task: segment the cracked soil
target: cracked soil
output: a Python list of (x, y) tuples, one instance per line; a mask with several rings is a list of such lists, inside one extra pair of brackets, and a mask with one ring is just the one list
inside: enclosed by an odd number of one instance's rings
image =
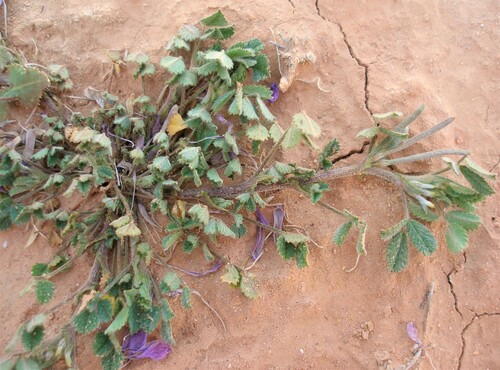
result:
[[(319, 146), (336, 137), (341, 141), (344, 155), (364, 144), (354, 136), (371, 124), (370, 114), (391, 111), (411, 112), (423, 102), (428, 108), (411, 129), (416, 133), (447, 117), (456, 116), (455, 124), (425, 142), (418, 148), (428, 150), (444, 147), (472, 150), (473, 159), (488, 170), (498, 164), (500, 154), (499, 57), (499, 3), (495, 0), (476, 1), (434, 0), (410, 1), (356, 1), (310, 0), (243, 1), (43, 0), (9, 1), (9, 41), (32, 61), (41, 64), (59, 63), (68, 67), (75, 85), (74, 95), (80, 95), (87, 86), (106, 90), (109, 82), (103, 80), (110, 67), (105, 51), (112, 49), (145, 52), (157, 62), (165, 53), (162, 47), (183, 23), (197, 21), (220, 7), (237, 27), (236, 39), (258, 37), (267, 43), (266, 50), (272, 61), (272, 83), (280, 80), (271, 32), (301, 38), (317, 57), (316, 63), (300, 66), (299, 78), (308, 81), (318, 77), (329, 94), (319, 90), (314, 83), (296, 81), (271, 109), (285, 127), (294, 113), (303, 109), (323, 127)], [(255, 269), (261, 295), (253, 302), (220, 282), (220, 273), (187, 281), (213, 305), (227, 323), (228, 331), (224, 332), (216, 318), (199, 300), (194, 300), (192, 311), (184, 312), (178, 306), (173, 324), (177, 345), (164, 363), (138, 362), (127, 366), (131, 369), (305, 369), (394, 369), (412, 359), (412, 343), (406, 333), (406, 323), (413, 320), (427, 349), (414, 368), (432, 369), (430, 358), (436, 369), (500, 369), (500, 296), (498, 286), (500, 266), (500, 197), (492, 197), (479, 207), (483, 225), (471, 235), (467, 253), (450, 255), (443, 244), (430, 259), (411, 251), (410, 267), (404, 273), (392, 274), (386, 271), (385, 252), (377, 233), (400, 219), (402, 213), (397, 191), (384, 182), (369, 177), (337, 180), (326, 200), (340, 208), (348, 208), (368, 221), (367, 254), (354, 272), (346, 273), (356, 259), (354, 237), (340, 250), (331, 245), (331, 236), (341, 219), (325, 214), (291, 190), (276, 194), (275, 202), (284, 202), (290, 222), (303, 226), (323, 248), (312, 247), (309, 269), (299, 270), (280, 258), (270, 242)], [(30, 282), (30, 265), (48, 260), (54, 251), (41, 238), (24, 250), (29, 231), (18, 229), (0, 234), (0, 276), (0, 319), (3, 323), (0, 345), (3, 349), (20, 322), (39, 310), (31, 294), (20, 297), (18, 293)], [(56, 303), (77, 289), (79, 276), (86, 275), (92, 261), (85, 261), (56, 281)], [(241, 242), (223, 241), (213, 248), (235, 260), (245, 260), (252, 250), (252, 233)], [(124, 98), (140, 90), (140, 82), (131, 79), (129, 69), (111, 84), (111, 92)], [(82, 337), (78, 354), (80, 369), (98, 369), (99, 360), (91, 355), (91, 338)], [(301, 148), (281, 155), (283, 160), (306, 164), (316, 159), (312, 152)], [(193, 270), (203, 269), (203, 256), (184, 257), (181, 253), (174, 258), (177, 265)], [(431, 283), (435, 286), (430, 305), (421, 304)], [(69, 312), (69, 307), (53, 317), (54, 324), (63, 323)], [(411, 171), (438, 167), (438, 162), (424, 162)], [(433, 227), (441, 243), (445, 240), (442, 226)], [(74, 101), (68, 101), (73, 110), (89, 109)], [(363, 154), (352, 153), (342, 161), (348, 163)], [(155, 94), (158, 87), (151, 80), (148, 93)], [(158, 266), (157, 276), (165, 272)]]

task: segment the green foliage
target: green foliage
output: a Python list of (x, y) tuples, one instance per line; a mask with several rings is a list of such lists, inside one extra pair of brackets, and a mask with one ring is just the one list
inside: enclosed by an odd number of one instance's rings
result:
[(389, 270), (393, 272), (399, 272), (403, 270), (407, 267), (409, 258), (409, 253), (407, 239), (407, 234), (403, 232), (397, 232), (392, 238), (387, 248), (387, 265)]
[(39, 280), (35, 285), (35, 292), (38, 303), (43, 304), (45, 304), (51, 301), (54, 295), (55, 289), (54, 285), (51, 281), (45, 280)]
[(406, 225), (406, 227), (410, 241), (420, 252), (427, 256), (428, 256), (435, 252), (437, 245), (436, 239), (434, 237), (427, 227), (420, 223), (414, 220), (409, 220)]
[[(31, 269), (32, 283), (38, 303), (45, 304), (52, 300), (55, 290), (51, 278), (72, 267), (85, 253), (95, 259), (88, 279), (75, 294), (76, 309), (69, 324), (63, 327), (54, 340), (44, 340), (44, 317), (39, 316), (21, 325), (17, 338), (29, 353), (12, 358), (10, 364), (19, 368), (45, 368), (64, 358), (68, 367), (73, 367), (74, 333), (87, 334), (97, 331), (92, 346), (104, 369), (120, 369), (125, 361), (116, 335), (120, 331), (153, 333), (158, 328), (162, 339), (174, 344), (172, 325), (175, 316), (168, 299), (177, 299), (183, 308), (191, 307), (192, 290), (172, 270), (164, 271), (163, 280), (157, 281), (158, 262), (169, 269), (180, 269), (169, 261), (181, 253), (188, 253), (191, 261), (200, 253), (214, 266), (206, 273), (214, 273), (224, 261), (227, 267), (220, 279), (251, 300), (257, 298), (259, 277), (248, 272), (250, 267), (240, 265), (244, 260), (226, 261), (225, 252), (210, 248), (220, 237), (241, 238), (257, 223), (257, 248), (272, 234), (278, 254), (285, 260), (294, 260), (299, 269), (308, 266), (310, 237), (284, 230), (285, 208), (275, 210), (273, 223), (267, 223), (257, 212), (268, 213), (274, 190), (295, 189), (308, 195), (312, 203), (345, 218), (333, 234), (333, 243), (342, 246), (353, 228), (357, 231), (355, 246), (358, 256), (366, 254), (366, 238), (368, 223), (346, 210), (341, 211), (321, 201), (325, 192), (337, 188), (329, 181), (348, 176), (377, 176), (401, 191), (403, 219), (380, 234), (387, 243), (387, 266), (390, 271), (403, 271), (408, 265), (410, 243), (427, 256), (437, 250), (437, 241), (424, 222), (432, 223), (443, 217), (446, 224), (446, 243), (451, 252), (460, 252), (466, 247), (469, 233), (479, 227), (480, 220), (476, 213), (477, 203), (494, 193), (489, 181), (495, 176), (470, 160), (467, 152), (448, 149), (400, 157), (399, 153), (448, 125), (451, 119), (410, 138), (408, 126), (422, 113), (423, 106), (394, 127), (382, 126), (381, 121), (402, 116), (393, 112), (373, 115), (377, 124), (359, 133), (371, 139), (368, 151), (358, 163), (343, 165), (339, 158), (331, 159), (341, 149), (338, 139), (329, 141), (321, 151), (314, 141), (321, 137), (321, 127), (304, 111), (293, 115), (291, 122), (278, 123), (268, 103), (274, 92), (263, 81), (270, 76), (269, 60), (263, 52), (264, 44), (255, 39), (230, 44), (234, 29), (220, 10), (195, 25), (183, 25), (167, 46), (168, 52), (160, 57), (159, 68), (143, 53), (128, 54), (124, 60), (135, 64), (134, 77), (141, 77), (142, 94), (123, 101), (107, 92), (91, 91), (96, 108), (87, 115), (66, 112), (55, 94), (72, 86), (65, 66), (52, 65), (47, 68), (48, 75), (33, 68), (23, 66), (19, 57), (0, 44), (0, 71), (7, 71), (8, 82), (0, 91), (0, 119), (6, 119), (8, 103), (13, 100), (35, 109), (42, 95), (47, 103), (42, 110), (48, 114), (43, 123), (25, 131), (11, 131), (0, 147), (0, 231), (16, 225), (33, 224), (37, 230), (54, 225), (46, 239), (58, 252), (54, 258), (35, 264)], [(446, 155), (462, 155), (460, 160), (444, 159), (446, 168), (435, 172), (415, 175), (398, 172), (396, 165)], [(300, 146), (318, 153), (318, 165), (313, 168), (275, 161), (276, 151)], [(71, 210), (57, 201), (60, 195), (92, 201)], [(146, 96), (151, 79), (163, 84), (161, 96)], [(464, 177), (470, 187), (446, 177), (447, 170)], [(54, 354), (50, 364), (39, 361), (41, 352)], [(119, 56), (113, 59), (113, 68), (124, 63)], [(162, 250), (157, 250), (154, 242), (161, 239)], [(372, 200), (368, 198), (365, 206), (370, 207)]]

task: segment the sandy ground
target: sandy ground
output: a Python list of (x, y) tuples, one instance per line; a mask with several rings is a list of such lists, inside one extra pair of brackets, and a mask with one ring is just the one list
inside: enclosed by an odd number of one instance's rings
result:
[[(324, 132), (320, 145), (332, 137), (340, 138), (345, 152), (362, 144), (354, 135), (370, 124), (370, 113), (398, 110), (409, 113), (423, 102), (428, 107), (413, 129), (418, 132), (451, 115), (457, 118), (453, 126), (421, 145), (425, 149), (448, 147), (471, 149), (475, 160), (489, 170), (498, 164), (500, 154), (499, 61), (499, 4), (497, 0), (469, 1), (387, 1), (277, 0), (235, 1), (30, 0), (9, 2), (9, 40), (31, 60), (40, 64), (59, 63), (69, 67), (77, 96), (88, 86), (108, 88), (103, 78), (110, 68), (105, 51), (114, 49), (146, 52), (157, 62), (164, 53), (163, 46), (183, 23), (196, 21), (220, 7), (237, 28), (237, 38), (258, 37), (267, 42), (273, 39), (270, 31), (301, 38), (317, 56), (317, 63), (302, 68), (301, 79), (310, 80), (319, 76), (327, 94), (313, 85), (298, 81), (272, 108), (285, 127), (293, 114), (302, 109), (320, 123)], [(324, 248), (312, 247), (309, 269), (300, 270), (282, 260), (270, 243), (255, 270), (261, 293), (260, 298), (252, 302), (220, 281), (220, 273), (187, 281), (216, 307), (228, 326), (227, 333), (202, 302), (195, 299), (192, 311), (184, 312), (178, 307), (174, 323), (177, 345), (168, 359), (161, 363), (139, 362), (127, 366), (131, 369), (211, 369), (230, 368), (253, 369), (386, 369), (407, 363), (412, 356), (412, 343), (405, 333), (407, 321), (414, 321), (428, 350), (417, 366), (421, 369), (435, 369), (500, 369), (500, 296), (498, 288), (500, 245), (499, 196), (491, 198), (479, 207), (484, 226), (470, 236), (470, 247), (462, 254), (450, 255), (443, 244), (437, 254), (428, 259), (412, 251), (410, 269), (397, 275), (386, 271), (384, 248), (377, 231), (393, 224), (402, 215), (396, 192), (385, 183), (367, 178), (343, 180), (333, 184), (328, 201), (351, 209), (369, 221), (368, 254), (353, 273), (344, 272), (355, 262), (354, 237), (339, 251), (329, 240), (340, 220), (325, 213), (294, 193), (282, 193), (276, 200), (285, 202), (290, 222), (304, 226)], [(0, 250), (0, 319), (2, 323), (0, 347), (4, 347), (20, 322), (39, 310), (31, 294), (21, 297), (17, 295), (29, 282), (31, 264), (48, 260), (53, 252), (41, 239), (28, 249), (22, 249), (30, 232), (19, 229), (0, 234), (0, 240), (9, 244)], [(252, 249), (252, 236), (240, 242), (226, 241), (215, 247), (237, 261), (244, 261)], [(57, 282), (56, 302), (77, 288), (78, 277), (89, 268), (86, 261)], [(90, 338), (81, 338), (79, 356), (81, 369), (96, 369), (99, 360), (90, 356)], [(111, 92), (123, 96), (141, 87), (125, 74), (112, 85)], [(431, 283), (435, 284), (427, 326), (424, 330), (425, 309), (419, 308)], [(314, 157), (304, 149), (285, 154), (285, 159), (310, 164)], [(190, 260), (178, 254), (176, 264), (198, 270), (204, 263), (200, 255)], [(280, 80), (274, 50), (269, 43), (266, 49), (272, 57), (274, 83)], [(52, 319), (61, 323), (67, 313), (61, 312)], [(434, 228), (443, 242), (443, 230), (439, 225)], [(158, 277), (164, 273), (158, 266)]]

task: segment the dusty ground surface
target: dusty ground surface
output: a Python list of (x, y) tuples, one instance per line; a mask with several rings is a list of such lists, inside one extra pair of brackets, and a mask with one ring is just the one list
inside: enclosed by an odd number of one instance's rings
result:
[[(143, 51), (157, 61), (164, 53), (163, 46), (183, 23), (196, 21), (220, 7), (237, 27), (237, 38), (258, 37), (267, 42), (273, 39), (269, 28), (284, 35), (302, 37), (317, 57), (317, 62), (302, 69), (301, 78), (309, 80), (319, 76), (327, 93), (319, 91), (315, 85), (297, 81), (272, 108), (284, 127), (295, 112), (304, 110), (321, 124), (324, 132), (320, 145), (332, 137), (340, 138), (345, 152), (362, 144), (354, 135), (370, 124), (370, 113), (397, 110), (409, 113), (422, 102), (428, 107), (413, 129), (420, 131), (449, 116), (456, 116), (456, 123), (422, 145), (427, 149), (439, 146), (472, 149), (474, 159), (488, 170), (498, 164), (500, 147), (499, 68), (499, 1), (331, 1), (324, 0), (218, 1), (44, 0), (9, 1), (9, 41), (35, 63), (47, 64), (56, 62), (69, 67), (77, 96), (88, 86), (104, 89), (108, 87), (103, 78), (110, 67), (105, 55), (108, 49)], [(464, 254), (451, 256), (443, 247), (429, 259), (412, 251), (410, 268), (401, 274), (391, 274), (386, 271), (384, 250), (377, 231), (393, 224), (402, 215), (395, 191), (382, 182), (369, 179), (350, 179), (337, 182), (327, 200), (362, 216), (369, 221), (368, 254), (353, 273), (343, 271), (356, 261), (353, 237), (340, 251), (330, 244), (331, 234), (341, 220), (328, 216), (292, 192), (276, 197), (285, 202), (290, 221), (303, 226), (324, 248), (313, 248), (308, 269), (300, 270), (282, 260), (270, 243), (255, 270), (261, 293), (260, 299), (249, 301), (220, 281), (220, 273), (188, 282), (213, 304), (227, 323), (227, 333), (202, 302), (195, 300), (192, 311), (185, 313), (179, 309), (174, 323), (177, 345), (168, 359), (161, 363), (140, 362), (129, 365), (130, 369), (217, 369), (221, 368), (296, 369), (378, 369), (407, 363), (412, 356), (412, 344), (405, 332), (407, 321), (415, 321), (436, 369), (499, 369), (498, 339), (500, 335), (499, 252), (500, 241), (499, 196), (493, 197), (479, 208), (484, 225), (470, 236), (470, 246)], [(30, 232), (18, 229), (0, 235), (9, 246), (0, 249), (0, 319), (3, 324), (0, 347), (4, 347), (19, 322), (38, 310), (31, 294), (19, 298), (18, 293), (30, 282), (29, 269), (34, 262), (47, 261), (53, 252), (41, 239), (28, 249), (22, 249)], [(215, 248), (238, 261), (244, 261), (252, 249), (251, 237), (239, 243), (226, 241)], [(57, 283), (56, 302), (77, 288), (78, 278), (89, 266), (80, 266)], [(90, 355), (90, 340), (81, 338), (80, 368), (95, 369), (99, 361)], [(113, 84), (111, 91), (122, 96), (140, 86), (125, 75)], [(426, 310), (419, 307), (431, 282), (435, 287), (426, 330), (423, 324)], [(304, 149), (287, 155), (286, 160), (310, 163), (315, 157)], [(181, 266), (199, 270), (203, 259), (189, 260), (179, 255), (175, 261)], [(273, 82), (280, 80), (273, 48), (268, 44), (273, 66)], [(420, 369), (433, 369), (429, 358), (420, 359)], [(62, 321), (64, 311), (53, 319)], [(437, 225), (434, 230), (442, 236), (442, 229)]]

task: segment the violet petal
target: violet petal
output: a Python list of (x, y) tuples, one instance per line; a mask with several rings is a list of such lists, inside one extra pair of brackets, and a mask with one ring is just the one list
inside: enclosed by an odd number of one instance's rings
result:
[(147, 344), (145, 350), (135, 358), (140, 359), (149, 358), (155, 361), (161, 360), (165, 358), (173, 349), (165, 342), (160, 340), (156, 340)]
[(142, 331), (140, 331), (132, 335), (127, 335), (124, 339), (124, 341), (122, 345), (122, 351), (141, 351), (145, 349), (146, 344), (147, 336), (146, 332)]
[(270, 88), (272, 91), (272, 95), (270, 99), (268, 99), (269, 104), (270, 103), (272, 103), (276, 102), (279, 97), (279, 89), (276, 83), (272, 83), (270, 87)]
[(222, 261), (221, 260), (217, 260), (217, 261), (213, 267), (208, 270), (200, 272), (191, 271), (183, 269), (179, 267), (174, 267), (177, 269), (189, 275), (196, 277), (201, 277), (215, 272), (219, 270), (219, 269), (222, 265)]
[[(280, 205), (274, 209), (273, 214), (274, 221), (273, 223), (273, 227), (277, 229), (282, 230), (284, 219), (284, 211), (283, 207)], [(272, 233), (275, 241), (276, 242), (277, 237), (276, 233)]]
[(422, 346), (422, 342), (421, 341), (418, 337), (418, 333), (416, 327), (415, 327), (413, 322), (408, 322), (407, 327), (407, 333), (411, 340), (413, 341), (420, 346)]
[(265, 216), (260, 209), (260, 208), (257, 207), (257, 209), (255, 213), (259, 221), (263, 224), (270, 226), (270, 224), (268, 220), (267, 220)]
[(257, 235), (255, 245), (251, 256), (254, 261), (258, 259), (262, 253), (263, 251), (265, 238), (264, 237), (263, 228), (259, 226), (257, 228)]

